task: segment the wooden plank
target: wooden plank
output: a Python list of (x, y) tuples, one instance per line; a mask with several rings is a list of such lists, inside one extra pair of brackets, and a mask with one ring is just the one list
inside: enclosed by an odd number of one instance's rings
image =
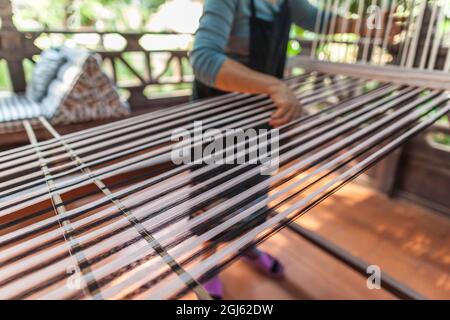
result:
[(319, 61), (302, 56), (298, 56), (288, 60), (288, 69), (294, 66), (303, 68), (309, 71), (314, 70), (314, 71), (345, 75), (363, 79), (375, 80), (397, 84), (414, 86), (442, 90), (450, 90), (450, 74), (442, 71), (417, 70), (401, 68), (397, 66), (374, 66), (358, 63), (350, 65), (350, 64)]
[[(288, 225), (288, 229), (292, 231), (321, 249), (338, 260), (342, 262), (351, 269), (355, 270), (364, 276), (368, 276), (366, 271), (370, 269), (370, 265), (366, 262), (354, 256), (343, 248), (336, 245), (314, 232), (303, 227), (296, 223)], [(409, 300), (425, 300), (425, 297), (412, 290), (406, 285), (389, 276), (386, 272), (383, 272), (380, 281), (380, 286), (400, 299)]]
[[(274, 280), (260, 273), (241, 260), (237, 261), (221, 273), (220, 277), (223, 283), (225, 300), (237, 300), (241, 299), (258, 300), (272, 299), (277, 300), (344, 299), (372, 299), (376, 300), (387, 299), (392, 300), (396, 298), (384, 290), (368, 290), (366, 286), (366, 278), (355, 272), (307, 241), (299, 237), (289, 230), (283, 230), (261, 245), (262, 249), (274, 255), (283, 263), (286, 273), (285, 279), (279, 280)], [(195, 299), (194, 294), (189, 294), (183, 299)]]
[(392, 200), (365, 187), (351, 183), (297, 221), (304, 227), (311, 230), (369, 263), (377, 265), (383, 270), (396, 279), (406, 284), (412, 289), (429, 298), (436, 299), (450, 299), (450, 278), (448, 274), (449, 266), (448, 257), (450, 253), (450, 220), (445, 217), (434, 212), (401, 200)]

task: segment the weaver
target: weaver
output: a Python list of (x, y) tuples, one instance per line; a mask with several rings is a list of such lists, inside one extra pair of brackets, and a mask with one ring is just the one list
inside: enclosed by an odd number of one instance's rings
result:
[[(433, 48), (440, 45), (443, 35), (427, 42), (426, 49), (419, 50), (415, 36), (408, 37), (408, 29), (401, 53), (405, 58), (399, 66), (378, 66), (386, 63), (388, 31), (359, 43), (342, 44), (335, 41), (333, 30), (315, 30), (322, 35), (314, 40), (311, 58), (300, 57), (291, 61), (289, 67), (306, 69), (300, 75), (288, 77), (285, 82), (305, 110), (303, 116), (279, 127), (280, 146), (267, 152), (278, 155), (279, 168), (266, 178), (234, 195), (235, 188), (253, 179), (261, 170), (261, 165), (242, 165), (225, 168), (211, 163), (196, 169), (193, 163), (174, 165), (171, 161), (172, 142), (171, 135), (174, 129), (194, 130), (194, 121), (202, 121), (204, 128), (216, 128), (226, 136), (226, 128), (252, 128), (267, 125), (276, 107), (269, 96), (233, 93), (198, 101), (62, 136), (42, 117), (37, 119), (53, 138), (39, 142), (30, 123), (22, 122), (30, 141), (29, 145), (0, 153), (0, 169), (2, 173), (0, 184), (0, 299), (158, 299), (179, 298), (192, 289), (200, 299), (210, 299), (202, 284), (238, 258), (244, 250), (265, 240), (308, 211), (368, 168), (445, 115), (450, 111), (447, 73), (434, 70)], [(342, 63), (356, 55), (345, 54), (342, 61), (323, 62), (323, 52), (335, 45), (343, 45), (344, 51), (358, 50), (364, 53), (356, 66)], [(422, 29), (420, 16), (427, 6), (420, 6), (419, 15), (411, 15), (410, 23)], [(436, 14), (430, 25), (437, 24), (440, 15)], [(245, 230), (242, 221), (255, 224)], [(347, 1), (334, 1), (336, 8)], [(323, 10), (333, 2), (325, 1)]]

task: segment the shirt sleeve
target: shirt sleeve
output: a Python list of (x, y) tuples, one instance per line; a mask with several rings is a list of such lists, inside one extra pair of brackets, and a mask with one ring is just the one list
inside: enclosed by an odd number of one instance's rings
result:
[(217, 75), (222, 65), (226, 59), (225, 49), (229, 38), (235, 15), (238, 0), (205, 0), (203, 15), (200, 20), (200, 24), (195, 36), (193, 49), (190, 54), (190, 60), (196, 78), (205, 84), (214, 87)]
[[(305, 29), (310, 31), (314, 31), (318, 13), (319, 9), (315, 5), (311, 4), (309, 0), (292, 0), (291, 3), (292, 18), (294, 23), (299, 26)], [(325, 13), (322, 13), (321, 25), (326, 20)], [(330, 12), (327, 12), (326, 15), (330, 15)], [(328, 17), (328, 21), (329, 21), (331, 17)]]

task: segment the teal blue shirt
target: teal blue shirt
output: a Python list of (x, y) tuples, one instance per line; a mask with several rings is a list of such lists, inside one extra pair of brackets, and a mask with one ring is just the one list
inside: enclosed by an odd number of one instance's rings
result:
[[(226, 58), (228, 57), (243, 63), (247, 63), (249, 48), (249, 37), (250, 31), (249, 20), (251, 15), (250, 0), (205, 0), (203, 14), (200, 20), (199, 28), (196, 34), (193, 49), (190, 55), (190, 59), (194, 72), (196, 78), (207, 85), (214, 87), (217, 74)], [(292, 18), (294, 23), (308, 30), (314, 30), (318, 9), (307, 0), (289, 0)], [(255, 0), (256, 13), (257, 17), (268, 21), (272, 21), (274, 16), (278, 11), (283, 0), (279, 0), (277, 5), (265, 0)]]

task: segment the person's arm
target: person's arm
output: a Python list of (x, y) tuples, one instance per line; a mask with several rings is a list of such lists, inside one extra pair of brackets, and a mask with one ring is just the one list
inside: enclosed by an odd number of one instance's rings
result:
[(194, 73), (195, 77), (203, 83), (211, 87), (215, 87), (217, 75), (222, 65), (227, 58), (225, 50), (230, 34), (235, 14), (239, 0), (206, 0), (204, 4), (203, 14), (200, 20), (199, 28), (196, 33), (193, 49), (190, 53), (190, 60)]
[(326, 21), (328, 24), (327, 29), (330, 24), (334, 14), (332, 12), (320, 11), (319, 13), (319, 8), (312, 4), (307, 0), (293, 0), (290, 2), (291, 6), (291, 14), (293, 22), (297, 25), (309, 31), (315, 31), (316, 25), (316, 20), (320, 18), (320, 25), (318, 30), (322, 32), (324, 25), (323, 25)]

